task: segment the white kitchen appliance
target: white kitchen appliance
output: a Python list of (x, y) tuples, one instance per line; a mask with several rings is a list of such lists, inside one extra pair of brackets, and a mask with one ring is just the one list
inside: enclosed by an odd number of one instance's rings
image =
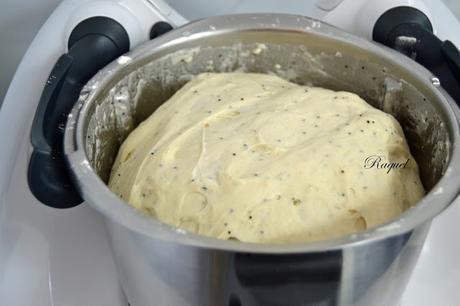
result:
[[(85, 204), (67, 209), (57, 209), (45, 206), (35, 199), (27, 184), (27, 169), (31, 151), (30, 130), (39, 99), (50, 72), (60, 55), (66, 53), (70, 34), (81, 21), (96, 16), (109, 17), (122, 25), (128, 34), (131, 49), (150, 39), (153, 25), (160, 21), (164, 21), (176, 27), (195, 19), (213, 15), (250, 12), (267, 12), (290, 13), (310, 16), (357, 34), (371, 40), (373, 27), (379, 17), (388, 10), (397, 6), (414, 6), (428, 16), (438, 37), (451, 40), (458, 46), (460, 39), (456, 34), (460, 27), (459, 22), (442, 2), (435, 0), (412, 1), (408, 0), (356, 0), (280, 1), (273, 0), (231, 1), (221, 2), (206, 0), (185, 1), (173, 0), (165, 2), (161, 0), (64, 0), (47, 21), (37, 35), (23, 59), (10, 86), (0, 112), (0, 134), (4, 144), (0, 151), (0, 305), (10, 306), (49, 305), (101, 305), (126, 306), (127, 302), (118, 282), (110, 248), (99, 215)], [(455, 221), (460, 219), (460, 204), (456, 203), (434, 221), (417, 267), (402, 302), (402, 306), (455, 305), (460, 298), (458, 287), (460, 283), (460, 240), (455, 239), (460, 230), (460, 225)]]

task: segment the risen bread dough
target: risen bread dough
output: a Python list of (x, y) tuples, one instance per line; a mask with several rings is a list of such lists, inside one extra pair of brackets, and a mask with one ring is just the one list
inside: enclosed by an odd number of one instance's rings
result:
[[(410, 153), (400, 126), (393, 117), (372, 107), (355, 94), (297, 85), (272, 75), (235, 73), (201, 74), (188, 83), (134, 130), (122, 145), (112, 171), (109, 188), (137, 209), (164, 222), (199, 234), (226, 239), (236, 239), (247, 242), (262, 242), (281, 243), (310, 241), (337, 237), (370, 228), (394, 218), (421, 198), (424, 192), (418, 173), (418, 167)], [(365, 168), (365, 158), (378, 155), (385, 161), (403, 163), (409, 160), (405, 167), (389, 171), (377, 167)]]

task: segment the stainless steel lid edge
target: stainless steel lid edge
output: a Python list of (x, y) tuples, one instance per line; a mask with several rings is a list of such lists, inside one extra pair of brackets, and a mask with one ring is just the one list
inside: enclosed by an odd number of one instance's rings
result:
[[(431, 83), (431, 73), (410, 59), (392, 50), (345, 32), (327, 24), (302, 16), (279, 14), (244, 14), (214, 17), (194, 22), (177, 29), (141, 46), (112, 63), (98, 73), (83, 89), (80, 99), (70, 114), (65, 133), (64, 150), (80, 191), (89, 203), (93, 207), (111, 220), (138, 232), (151, 237), (199, 247), (235, 251), (261, 253), (298, 253), (342, 249), (382, 239), (409, 231), (427, 222), (450, 205), (460, 191), (460, 170), (460, 136), (459, 129), (460, 113), (455, 103), (443, 89)], [(216, 239), (186, 232), (145, 216), (140, 213), (113, 194), (91, 168), (85, 153), (83, 126), (84, 118), (80, 118), (88, 106), (86, 102), (95, 98), (117, 71), (132, 61), (144, 58), (151, 49), (160, 50), (184, 41), (210, 35), (240, 30), (260, 29), (277, 31), (282, 30), (316, 33), (348, 43), (354, 43), (377, 54), (385, 59), (402, 67), (411, 67), (410, 73), (425, 85), (434, 87), (434, 93), (438, 99), (443, 100), (450, 130), (452, 135), (452, 145), (448, 167), (441, 179), (417, 205), (402, 214), (397, 219), (366, 231), (337, 239), (301, 244), (277, 245), (246, 243)]]

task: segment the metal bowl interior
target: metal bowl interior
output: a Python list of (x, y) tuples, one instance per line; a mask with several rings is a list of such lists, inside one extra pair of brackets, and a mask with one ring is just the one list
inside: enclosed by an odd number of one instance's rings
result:
[[(66, 131), (65, 150), (77, 184), (86, 200), (110, 219), (152, 237), (175, 240), (194, 245), (224, 249), (270, 252), (291, 252), (341, 247), (408, 231), (432, 218), (450, 204), (456, 195), (460, 184), (449, 178), (458, 174), (458, 125), (452, 102), (442, 89), (431, 82), (431, 74), (413, 61), (395, 52), (349, 34), (323, 23), (300, 16), (253, 14), (218, 17), (199, 21), (173, 31), (136, 49), (110, 65), (95, 76), (83, 89), (80, 100), (70, 116)], [(413, 208), (406, 212), (398, 219), (362, 233), (334, 240), (298, 245), (255, 245), (214, 239), (191, 234), (147, 218), (129, 207), (109, 191), (105, 185), (119, 147), (128, 134), (176, 91), (195, 75), (204, 72), (227, 72), (232, 71), (254, 72), (275, 74), (296, 83), (354, 92), (376, 107), (395, 116), (402, 126), (414, 157), (418, 163), (423, 184), (429, 193)]]

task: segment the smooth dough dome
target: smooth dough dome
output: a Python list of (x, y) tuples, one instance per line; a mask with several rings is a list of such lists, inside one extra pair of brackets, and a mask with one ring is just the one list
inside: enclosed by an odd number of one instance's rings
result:
[[(110, 189), (135, 208), (163, 222), (198, 234), (220, 238), (260, 243), (281, 243), (302, 242), (334, 238), (364, 230), (391, 220), (417, 202), (424, 194), (416, 163), (411, 155), (400, 125), (392, 116), (372, 107), (358, 96), (348, 92), (338, 92), (316, 87), (301, 86), (271, 75), (247, 73), (208, 73), (199, 75), (185, 85), (134, 130), (122, 144), (113, 167), (109, 184)], [(365, 167), (365, 159), (370, 156), (380, 156), (383, 161), (403, 163), (410, 159), (402, 168), (388, 170), (381, 167)]]

